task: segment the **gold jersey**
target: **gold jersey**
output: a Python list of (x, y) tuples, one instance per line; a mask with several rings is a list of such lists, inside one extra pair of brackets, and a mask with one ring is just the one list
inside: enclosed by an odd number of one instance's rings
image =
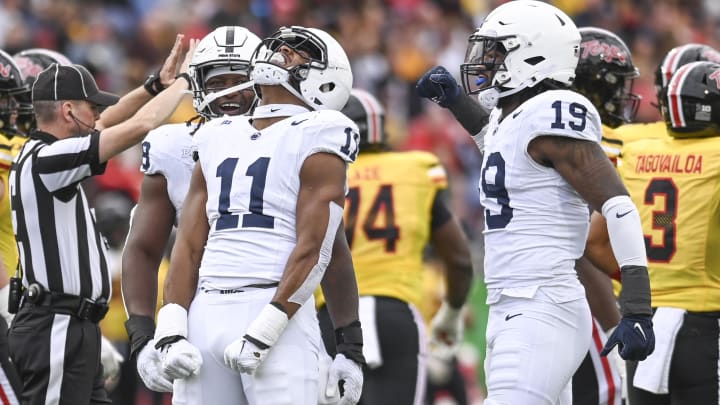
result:
[[(348, 172), (349, 191), (346, 197), (345, 212), (345, 230), (351, 250), (360, 295), (384, 296), (391, 297), (419, 306), (423, 290), (423, 251), (430, 239), (432, 206), (438, 191), (447, 188), (447, 176), (437, 157), (427, 152), (398, 152), (361, 153)], [(318, 307), (324, 303), (324, 297), (319, 293), (316, 298)]]
[(619, 172), (640, 212), (645, 240), (652, 293), (652, 305), (682, 308), (693, 311), (720, 311), (720, 137), (678, 139), (665, 137), (658, 139), (646, 139), (624, 144)]
[(0, 202), (0, 256), (5, 267), (10, 275), (14, 275), (19, 258), (13, 229), (10, 202), (9, 179), (9, 173), (11, 164), (13, 159), (17, 154), (27, 138), (21, 137), (17, 137), (8, 138), (0, 133), (0, 178), (4, 188)]
[(636, 123), (623, 125), (614, 129), (603, 125), (603, 135), (601, 144), (608, 158), (617, 166), (617, 162), (622, 156), (624, 146), (635, 141), (645, 139), (660, 139), (667, 136), (666, 126), (663, 121), (649, 123)]

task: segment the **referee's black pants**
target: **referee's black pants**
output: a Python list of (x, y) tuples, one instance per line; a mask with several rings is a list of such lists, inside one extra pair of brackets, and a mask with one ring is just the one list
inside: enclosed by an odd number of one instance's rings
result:
[(50, 313), (48, 308), (25, 305), (17, 313), (9, 333), (10, 356), (20, 376), (23, 386), (20, 403), (24, 405), (39, 405), (48, 403), (64, 405), (107, 404), (111, 403), (104, 388), (103, 372), (100, 360), (100, 331), (99, 324), (70, 315)]
[[(373, 369), (365, 367), (362, 393), (359, 405), (409, 405), (418, 404), (424, 398), (426, 377), (424, 356), (420, 354), (420, 339), (426, 340), (419, 335), (418, 319), (406, 302), (388, 297), (375, 297), (375, 317), (379, 343), (383, 361), (380, 367)], [(318, 313), (323, 342), (329, 355), (334, 357), (336, 348), (333, 327), (326, 305)], [(363, 325), (364, 328), (371, 325)]]

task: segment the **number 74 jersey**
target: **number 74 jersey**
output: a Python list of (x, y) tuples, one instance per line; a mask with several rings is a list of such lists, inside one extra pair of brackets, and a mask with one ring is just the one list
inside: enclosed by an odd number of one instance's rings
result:
[(498, 109), (493, 113), (484, 139), (483, 162), (479, 187), (481, 202), (485, 209), (485, 277), (488, 288), (504, 288), (541, 285), (563, 278), (576, 279), (574, 267), (576, 259), (582, 255), (588, 230), (589, 212), (587, 203), (562, 177), (557, 171), (534, 161), (528, 152), (528, 145), (536, 137), (545, 135), (565, 137), (599, 143), (601, 139), (601, 125), (598, 111), (583, 95), (567, 90), (554, 90), (544, 92), (524, 102), (499, 123)]
[(306, 158), (315, 153), (330, 153), (349, 163), (355, 160), (358, 150), (357, 142), (358, 132), (356, 124), (340, 113), (328, 110), (299, 114), (280, 121), (260, 131), (252, 127), (247, 116), (224, 117), (213, 120), (203, 126), (194, 137), (208, 193), (206, 209), (210, 229), (200, 269), (200, 277), (243, 277), (279, 281), (288, 258), (296, 243), (296, 208), (300, 185), (300, 171)]

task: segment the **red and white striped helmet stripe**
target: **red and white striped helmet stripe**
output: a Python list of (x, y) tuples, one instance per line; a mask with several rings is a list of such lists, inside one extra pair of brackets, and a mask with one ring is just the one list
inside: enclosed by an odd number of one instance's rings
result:
[(672, 128), (680, 128), (685, 127), (686, 123), (682, 106), (682, 89), (685, 81), (693, 67), (702, 62), (695, 62), (682, 66), (672, 77), (668, 85), (667, 99)]
[(663, 86), (667, 86), (676, 70), (683, 54), (690, 49), (697, 46), (696, 44), (687, 44), (674, 49), (674, 52), (668, 55), (663, 62), (662, 68), (662, 72)]
[(383, 130), (382, 125), (381, 118), (384, 114), (383, 108), (376, 98), (370, 94), (362, 90), (357, 89), (353, 89), (351, 93), (353, 95), (359, 100), (367, 114), (366, 114), (368, 133), (367, 143), (375, 144), (383, 142), (382, 135)]

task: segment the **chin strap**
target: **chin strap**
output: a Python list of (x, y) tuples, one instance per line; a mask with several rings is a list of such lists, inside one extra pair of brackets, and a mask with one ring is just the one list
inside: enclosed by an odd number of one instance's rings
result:
[(265, 62), (257, 61), (251, 73), (251, 80), (254, 84), (264, 86), (275, 86), (279, 85), (285, 88), (289, 92), (307, 105), (313, 110), (316, 110), (316, 106), (311, 105), (295, 88), (290, 85), (289, 81), (290, 77), (290, 73), (287, 69), (269, 62)]
[(252, 88), (255, 83), (251, 80), (246, 82), (236, 85), (220, 91), (207, 94), (203, 99), (203, 101), (197, 106), (197, 111), (202, 111), (210, 104), (219, 98), (224, 96), (230, 94)]

